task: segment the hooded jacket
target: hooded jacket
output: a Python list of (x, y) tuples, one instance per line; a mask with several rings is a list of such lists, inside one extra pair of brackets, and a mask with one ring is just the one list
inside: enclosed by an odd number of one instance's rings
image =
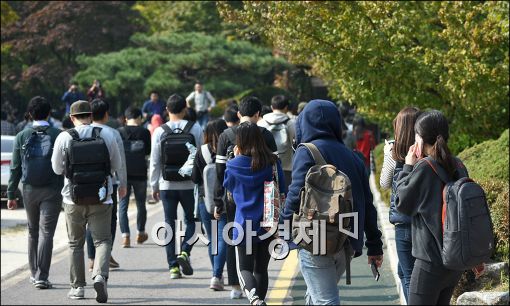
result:
[[(242, 227), (246, 235), (246, 220), (252, 220), (252, 226), (251, 230), (255, 231), (260, 235), (267, 232), (259, 227), (263, 217), (264, 201), (264, 181), (272, 181), (273, 167), (269, 166), (259, 171), (253, 172), (251, 168), (252, 157), (239, 155), (227, 162), (223, 186), (233, 194), (234, 201), (236, 204), (236, 210), (234, 222), (238, 223)], [(286, 193), (286, 187), (285, 180), (281, 166), (280, 161), (277, 161), (277, 167), (280, 193)], [(237, 239), (238, 235), (238, 231), (234, 227), (233, 234), (233, 240)], [(256, 238), (254, 241), (258, 241)]]
[[(383, 254), (381, 235), (377, 225), (377, 213), (373, 203), (373, 199), (363, 161), (351, 150), (342, 143), (341, 116), (334, 103), (324, 100), (311, 100), (305, 107), (298, 117), (296, 124), (296, 140), (297, 144), (310, 142), (316, 145), (325, 160), (347, 175), (351, 181), (353, 200), (353, 210), (358, 213), (358, 228), (357, 239), (349, 237), (351, 245), (355, 252), (355, 257), (362, 254), (364, 232), (367, 238), (366, 245), (368, 249), (367, 254), (371, 256)], [(281, 213), (281, 218), (291, 220), (294, 213), (298, 213), (300, 208), (300, 190), (304, 187), (305, 177), (308, 171), (315, 163), (311, 154), (305, 147), (300, 146), (296, 150), (293, 161), (292, 179), (284, 208)]]

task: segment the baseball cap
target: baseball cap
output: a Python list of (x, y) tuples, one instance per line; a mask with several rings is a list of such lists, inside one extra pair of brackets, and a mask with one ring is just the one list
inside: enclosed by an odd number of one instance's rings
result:
[(75, 115), (84, 114), (91, 114), (92, 112), (90, 104), (88, 101), (80, 100), (78, 100), (71, 105), (70, 110), (70, 114), (71, 116)]

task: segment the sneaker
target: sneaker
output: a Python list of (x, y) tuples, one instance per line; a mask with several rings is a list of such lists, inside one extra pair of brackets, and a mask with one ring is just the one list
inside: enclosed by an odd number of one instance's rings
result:
[(170, 269), (170, 278), (173, 279), (178, 279), (182, 277), (179, 267), (174, 267)]
[(186, 252), (183, 251), (178, 257), (177, 255), (177, 261), (180, 266), (182, 269), (182, 273), (185, 275), (193, 275), (193, 269), (191, 266), (189, 256)]
[(84, 299), (84, 287), (80, 287), (74, 288), (72, 287), (68, 293), (68, 297), (71, 299)]
[(96, 301), (99, 303), (106, 303), (108, 298), (107, 289), (107, 283), (103, 277), (104, 276), (98, 275), (97, 275), (94, 280), (94, 288), (96, 292)]
[(263, 305), (263, 306), (267, 305), (264, 300), (257, 299), (257, 300), (252, 303), (252, 305)]
[(35, 287), (39, 289), (51, 289), (53, 286), (51, 282), (47, 280), (40, 280), (35, 282)]
[(224, 283), (223, 278), (213, 277), (212, 277), (210, 282), (210, 286), (209, 288), (215, 291), (223, 291), (224, 289)]
[(109, 262), (109, 267), (112, 268), (118, 268), (120, 267), (119, 263), (114, 260), (112, 256), (111, 255)]
[(141, 244), (148, 240), (148, 234), (144, 232), (145, 233), (139, 233), (137, 236), (137, 244)]
[(243, 294), (241, 290), (237, 289), (232, 289), (230, 293), (230, 298), (233, 299), (239, 299), (243, 298)]
[(33, 277), (29, 277), (31, 278), (29, 280), (30, 284), (35, 285), (36, 281), (37, 280)]
[(128, 235), (127, 237), (123, 237), (122, 246), (124, 248), (130, 248), (130, 238)]
[(92, 272), (94, 267), (94, 259), (89, 259), (89, 272)]

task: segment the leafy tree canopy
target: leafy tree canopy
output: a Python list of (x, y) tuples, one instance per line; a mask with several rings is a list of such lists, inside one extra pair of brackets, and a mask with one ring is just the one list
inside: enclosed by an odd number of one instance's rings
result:
[(436, 108), (441, 110), (451, 119), (452, 129), (453, 150), (458, 152), (463, 148), (488, 138), (496, 138), (509, 124), (509, 2), (376, 2), (244, 1), (242, 9), (236, 9), (225, 3), (218, 3), (221, 15), (234, 23), (243, 22), (254, 26), (279, 51), (286, 54), (291, 61), (310, 64), (316, 74), (328, 81), (330, 94), (339, 99), (346, 99), (357, 103), (359, 109), (369, 117), (388, 127), (398, 111), (404, 106), (413, 105), (423, 108)]
[(95, 78), (102, 80), (108, 95), (116, 105), (118, 111), (131, 104), (140, 106), (148, 97), (151, 91), (158, 91), (163, 99), (174, 93), (186, 95), (193, 90), (193, 86), (196, 81), (203, 82), (205, 89), (209, 91), (218, 99), (227, 98), (247, 89), (265, 85), (269, 85), (273, 82), (274, 74), (288, 67), (287, 62), (280, 58), (274, 58), (269, 49), (257, 46), (244, 41), (230, 41), (220, 35), (214, 36), (193, 32), (191, 33), (168, 33), (154, 34), (150, 36), (143, 34), (136, 34), (131, 38), (132, 46), (116, 52), (102, 54), (95, 56), (80, 56), (78, 61), (82, 68), (73, 78), (81, 85), (89, 84)]

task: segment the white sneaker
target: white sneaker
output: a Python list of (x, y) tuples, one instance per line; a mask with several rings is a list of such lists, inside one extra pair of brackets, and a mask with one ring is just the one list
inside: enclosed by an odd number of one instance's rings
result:
[(74, 288), (72, 287), (68, 293), (68, 297), (71, 299), (84, 299), (84, 287), (80, 287)]
[(224, 289), (224, 283), (223, 278), (213, 277), (212, 277), (210, 282), (210, 286), (209, 288), (215, 291), (223, 291)]
[(104, 278), (100, 275), (97, 275), (94, 279), (94, 288), (96, 292), (96, 301), (99, 303), (106, 303), (108, 298), (107, 289), (107, 283)]
[(230, 293), (230, 298), (233, 299), (239, 299), (243, 298), (243, 294), (241, 290), (236, 289), (232, 289)]

